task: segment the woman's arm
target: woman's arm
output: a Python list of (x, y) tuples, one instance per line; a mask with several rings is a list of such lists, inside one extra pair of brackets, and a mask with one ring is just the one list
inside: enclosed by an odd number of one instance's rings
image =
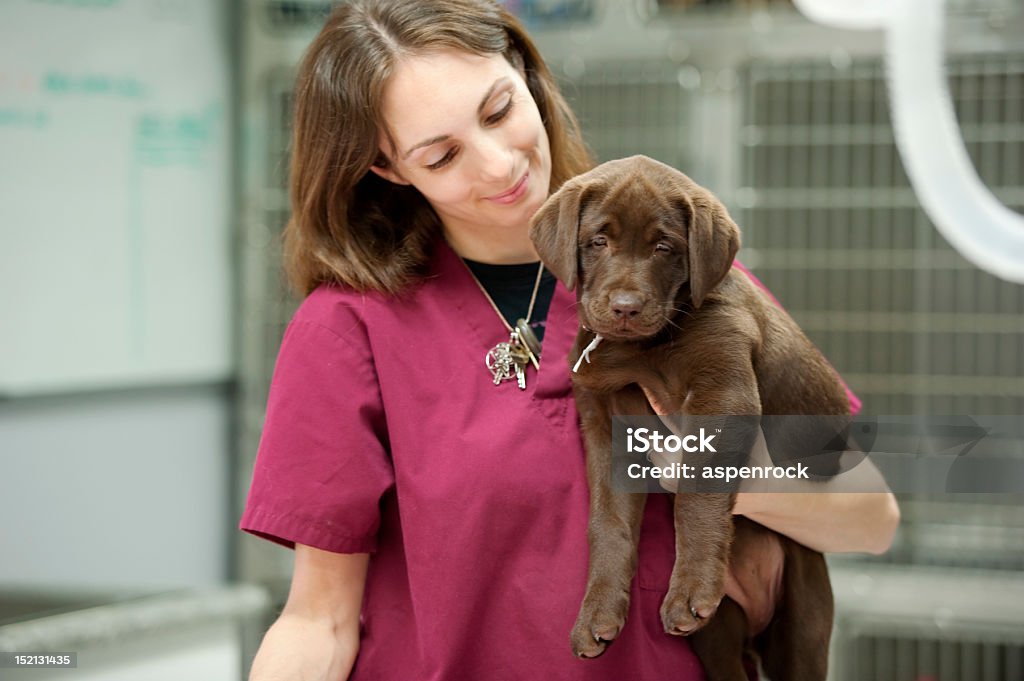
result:
[[(848, 452), (847, 457), (857, 457), (859, 463), (830, 481), (786, 480), (784, 491), (763, 492), (758, 489), (768, 486), (761, 480), (748, 480), (741, 483), (733, 510), (734, 514), (745, 516), (819, 552), (860, 552), (882, 554), (891, 546), (900, 518), (897, 501), (874, 464), (860, 453)], [(751, 466), (769, 466), (773, 465), (762, 433), (759, 434), (751, 453)]]
[[(762, 480), (746, 480), (741, 483), (733, 510), (734, 514), (742, 515), (820, 552), (862, 552), (881, 555), (891, 547), (900, 519), (898, 504), (881, 474), (870, 460), (866, 458), (830, 481), (786, 480), (785, 491), (760, 492), (767, 484)], [(750, 466), (772, 465), (763, 434), (759, 434), (750, 455)], [(669, 491), (675, 492), (676, 480), (663, 478), (659, 482)], [(658, 466), (672, 463), (665, 456), (656, 454), (652, 456)], [(665, 413), (648, 392), (649, 400), (658, 415)], [(775, 490), (780, 489), (780, 482), (768, 483)], [(863, 457), (861, 453), (850, 452), (850, 456)]]
[(892, 492), (867, 493), (862, 492), (748, 493), (740, 492), (737, 496), (733, 512), (751, 519), (819, 552), (863, 552), (879, 555), (888, 550), (892, 543), (900, 518), (898, 505)]
[(369, 554), (337, 554), (296, 543), (294, 572), (287, 602), (280, 616), (268, 630), (253, 661), (249, 681), (338, 681), (347, 678), (355, 661), (359, 646), (359, 620)]

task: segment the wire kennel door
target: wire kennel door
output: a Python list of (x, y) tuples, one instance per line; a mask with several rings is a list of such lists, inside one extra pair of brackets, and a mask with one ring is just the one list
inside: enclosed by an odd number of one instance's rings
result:
[[(895, 147), (881, 63), (874, 59), (854, 61), (839, 68), (829, 60), (752, 64), (747, 71), (743, 127), (740, 134), (744, 156), (739, 214), (746, 229), (747, 259), (863, 399), (867, 412), (882, 414), (1024, 414), (1024, 287), (998, 279), (970, 265), (942, 239), (916, 201)], [(1020, 211), (1024, 206), (1024, 59), (1018, 54), (956, 56), (949, 63), (951, 93), (967, 147), (981, 178), (1004, 203)], [(1024, 517), (1015, 498), (960, 496), (903, 498), (905, 522), (896, 547), (885, 561), (1022, 570), (1024, 565)]]
[(916, 567), (912, 570), (891, 566), (873, 566), (868, 570), (849, 565), (833, 565), (831, 573), (837, 608), (830, 657), (830, 681), (1021, 681), (1024, 677), (1024, 626), (1020, 614), (1020, 603), (1024, 601), (1024, 581), (1018, 575), (1005, 572)]
[[(789, 64), (753, 63), (748, 72), (744, 124), (741, 134), (744, 151), (742, 205), (740, 210), (752, 265), (861, 396), (870, 412), (884, 414), (1024, 414), (1024, 287), (1000, 280), (971, 266), (943, 240), (922, 211), (910, 186), (895, 147), (881, 63), (876, 60), (858, 61), (839, 69), (826, 59)], [(949, 62), (951, 91), (967, 147), (980, 177), (1004, 203), (1020, 211), (1024, 206), (1024, 58), (1018, 55), (958, 57)]]

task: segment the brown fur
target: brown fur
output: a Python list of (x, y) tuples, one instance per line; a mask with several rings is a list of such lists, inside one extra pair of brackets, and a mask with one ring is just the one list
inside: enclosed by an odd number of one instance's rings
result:
[[(848, 415), (848, 397), (833, 370), (793, 321), (731, 263), (739, 247), (739, 231), (724, 207), (712, 194), (678, 171), (645, 157), (638, 156), (603, 164), (569, 182), (547, 201), (536, 216), (530, 234), (545, 264), (570, 288), (578, 286), (578, 312), (582, 327), (569, 360), (572, 365), (597, 331), (605, 338), (573, 380), (586, 446), (591, 501), (589, 578), (571, 642), (574, 653), (584, 658), (600, 655), (625, 624), (646, 495), (614, 492), (610, 486), (612, 414), (651, 414), (641, 384), (671, 413), (698, 416), (741, 415)], [(730, 553), (742, 554), (743, 541), (769, 530), (742, 518), (732, 521), (733, 493), (689, 493), (675, 496), (676, 560), (661, 614), (666, 633), (693, 636), (693, 645), (711, 679), (747, 679), (739, 660), (749, 634), (743, 610), (723, 594)], [(776, 534), (785, 557), (780, 598), (769, 626), (753, 641), (772, 679), (825, 679), (833, 600), (823, 556)], [(757, 430), (737, 428), (725, 451), (749, 452)]]

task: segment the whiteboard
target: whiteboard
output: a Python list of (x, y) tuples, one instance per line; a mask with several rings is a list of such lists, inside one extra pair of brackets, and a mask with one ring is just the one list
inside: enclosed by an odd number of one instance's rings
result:
[(0, 396), (224, 379), (231, 374), (230, 132), (228, 127), (229, 57), (224, 0), (3, 0), (0, 4)]

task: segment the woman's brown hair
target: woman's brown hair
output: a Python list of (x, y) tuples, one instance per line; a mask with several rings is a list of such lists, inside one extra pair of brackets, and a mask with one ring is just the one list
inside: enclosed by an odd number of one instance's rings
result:
[(300, 67), (295, 92), (290, 189), (292, 215), (284, 231), (285, 270), (294, 289), (305, 296), (323, 281), (341, 283), (362, 291), (398, 292), (424, 270), (441, 227), (434, 211), (414, 187), (392, 184), (368, 170), (378, 160), (383, 91), (398, 58), (435, 49), (452, 48), (480, 55), (502, 54), (525, 73), (527, 84), (541, 114), (550, 143), (552, 163), (550, 191), (594, 165), (575, 118), (533, 42), (515, 17), (491, 0), (351, 0), (336, 7), (309, 48)]

